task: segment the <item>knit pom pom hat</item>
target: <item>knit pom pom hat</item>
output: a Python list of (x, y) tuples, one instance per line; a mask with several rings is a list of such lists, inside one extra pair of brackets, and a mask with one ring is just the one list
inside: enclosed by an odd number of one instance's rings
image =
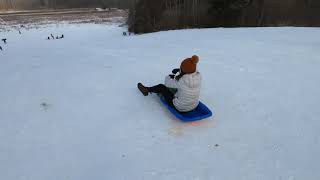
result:
[(185, 59), (181, 64), (180, 67), (181, 71), (186, 74), (191, 74), (195, 72), (196, 72), (197, 66), (198, 61), (199, 63), (199, 57), (196, 55), (195, 55), (190, 58)]

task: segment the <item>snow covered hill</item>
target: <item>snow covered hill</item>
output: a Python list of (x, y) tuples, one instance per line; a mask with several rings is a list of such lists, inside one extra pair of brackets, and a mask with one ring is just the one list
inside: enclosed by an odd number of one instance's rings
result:
[[(112, 25), (98, 25), (65, 25), (25, 31), (20, 35), (16, 32), (1, 32), (0, 39), (7, 37), (8, 45), (0, 44), (4, 49), (0, 54), (0, 179), (7, 180), (142, 180), (259, 180), (320, 180), (319, 164), (320, 160), (320, 110), (319, 106), (320, 98), (320, 32), (318, 28), (253, 28), (188, 30), (172, 31), (132, 36), (122, 36), (123, 27)], [(200, 55), (199, 71), (203, 74), (203, 84), (201, 98), (215, 113), (215, 117), (196, 123), (187, 124), (178, 121), (164, 108), (155, 96), (144, 97), (136, 90), (136, 84), (141, 81), (147, 85), (152, 85), (163, 82), (165, 76), (178, 66), (183, 58), (189, 57), (194, 54)], [(55, 35), (64, 34), (65, 38), (57, 40), (46, 40), (51, 33)]]

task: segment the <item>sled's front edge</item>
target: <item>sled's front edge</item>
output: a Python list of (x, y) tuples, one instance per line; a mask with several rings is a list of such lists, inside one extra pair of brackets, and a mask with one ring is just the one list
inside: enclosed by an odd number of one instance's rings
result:
[(167, 104), (167, 103), (163, 97), (160, 97), (161, 102), (165, 105), (168, 110), (176, 117), (182, 121), (186, 122), (190, 122), (202, 120), (210, 117), (213, 115), (212, 111), (206, 106), (201, 102), (199, 103), (198, 107), (194, 110), (190, 112), (185, 113), (181, 113), (177, 111), (177, 110)]

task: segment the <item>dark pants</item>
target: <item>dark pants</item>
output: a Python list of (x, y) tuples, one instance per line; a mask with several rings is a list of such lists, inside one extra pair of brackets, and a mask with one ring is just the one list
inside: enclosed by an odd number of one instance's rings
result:
[(152, 93), (156, 93), (162, 95), (167, 103), (172, 107), (175, 108), (173, 104), (174, 95), (173, 92), (168, 89), (165, 85), (161, 84), (154, 86), (149, 89)]

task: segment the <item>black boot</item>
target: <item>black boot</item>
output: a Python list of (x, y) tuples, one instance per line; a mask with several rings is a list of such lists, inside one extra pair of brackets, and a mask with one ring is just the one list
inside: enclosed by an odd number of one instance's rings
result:
[(143, 84), (139, 83), (137, 85), (138, 88), (144, 96), (148, 96), (149, 92), (150, 92), (148, 87), (145, 87)]

